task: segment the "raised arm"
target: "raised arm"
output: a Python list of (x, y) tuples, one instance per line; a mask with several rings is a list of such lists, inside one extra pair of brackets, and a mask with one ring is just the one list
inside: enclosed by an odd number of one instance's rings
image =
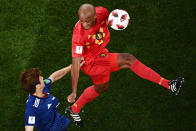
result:
[(69, 72), (71, 71), (71, 65), (70, 65), (66, 67), (56, 71), (50, 75), (50, 77), (49, 78), (53, 81), (51, 82), (55, 82), (55, 81), (60, 79), (64, 76)]
[(80, 65), (81, 57), (72, 57), (72, 66), (71, 71), (72, 85), (72, 93), (67, 97), (68, 101), (68, 102), (73, 103), (75, 100), (77, 93), (77, 88), (79, 76), (80, 69)]

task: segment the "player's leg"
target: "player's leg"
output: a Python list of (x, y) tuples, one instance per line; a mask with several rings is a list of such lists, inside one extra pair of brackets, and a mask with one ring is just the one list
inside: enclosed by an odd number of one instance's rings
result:
[(91, 101), (97, 97), (103, 92), (106, 91), (107, 87), (109, 86), (108, 82), (106, 83), (97, 85), (93, 85), (85, 89), (83, 93), (82, 94), (78, 99), (72, 106), (72, 111), (75, 113), (79, 113), (82, 107), (87, 103)]
[(121, 69), (130, 68), (133, 72), (142, 78), (145, 79), (149, 80), (162, 86), (167, 88), (168, 89), (172, 89), (170, 90), (176, 94), (178, 93), (182, 83), (184, 80), (184, 78), (179, 78), (176, 80), (171, 80), (171, 81), (164, 78), (160, 76), (160, 75), (150, 68), (146, 66), (137, 59), (133, 55), (126, 53), (119, 53), (117, 59), (118, 65), (120, 70)]
[(107, 87), (109, 86), (108, 81), (109, 83), (110, 73), (110, 69), (108, 59), (108, 57), (104, 56), (106, 57), (100, 56), (102, 57), (97, 58), (97, 64), (95, 61), (95, 65), (98, 65), (92, 67), (92, 71), (88, 73), (90, 74), (89, 75), (94, 83), (95, 84), (85, 89), (84, 91), (74, 104), (70, 107), (66, 108), (66, 113), (68, 113), (72, 118), (76, 124), (76, 125), (81, 126), (83, 125), (79, 113), (83, 106), (99, 96), (102, 92), (106, 91)]
[(94, 85), (94, 88), (96, 92), (100, 94), (104, 92), (108, 89), (109, 85), (108, 81), (107, 83), (96, 85)]
[(67, 108), (65, 112), (69, 114), (71, 116), (73, 120), (76, 124), (76, 125), (80, 127), (83, 126), (83, 123), (80, 117), (79, 113), (83, 106), (91, 101), (97, 97), (108, 88), (109, 85), (108, 82), (106, 83), (97, 85), (93, 85), (85, 89), (81, 96), (78, 99), (73, 105)]

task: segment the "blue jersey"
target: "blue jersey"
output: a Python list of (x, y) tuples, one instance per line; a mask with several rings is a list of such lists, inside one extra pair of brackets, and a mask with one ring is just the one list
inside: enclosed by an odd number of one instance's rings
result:
[[(37, 97), (30, 94), (26, 104), (25, 117), (25, 125), (28, 126), (35, 126), (40, 131), (48, 131), (53, 130), (51, 129), (58, 130), (65, 129), (68, 124), (69, 124), (69, 120), (64, 116), (62, 116), (57, 112), (56, 108), (59, 104), (59, 103), (58, 99), (53, 96), (49, 93), (50, 91), (50, 87), (52, 82), (50, 79), (46, 79), (44, 80), (45, 86), (42, 92), (46, 94), (46, 97), (42, 98)], [(61, 126), (55, 127), (53, 126), (58, 125), (59, 122)], [(59, 129), (56, 129), (57, 128)]]

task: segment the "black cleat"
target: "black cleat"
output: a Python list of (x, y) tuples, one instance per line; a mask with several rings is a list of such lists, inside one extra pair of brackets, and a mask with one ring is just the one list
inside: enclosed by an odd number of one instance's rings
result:
[(83, 123), (80, 117), (79, 113), (73, 113), (72, 108), (71, 110), (71, 106), (70, 106), (65, 109), (65, 113), (67, 113), (73, 120), (78, 127), (82, 127), (83, 125)]
[(183, 82), (184, 82), (184, 78), (180, 77), (178, 79), (174, 80), (172, 80), (168, 83), (171, 90), (175, 95), (178, 95), (180, 89)]

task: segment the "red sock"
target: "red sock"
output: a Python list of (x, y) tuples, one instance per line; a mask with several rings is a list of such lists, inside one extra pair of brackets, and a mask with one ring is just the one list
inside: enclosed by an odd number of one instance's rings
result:
[(136, 59), (130, 68), (131, 70), (139, 76), (144, 79), (146, 79), (153, 82), (163, 86), (164, 87), (168, 88), (169, 89), (170, 89), (168, 84), (169, 80), (163, 78), (157, 73), (148, 67), (143, 64), (138, 60)]
[(86, 88), (82, 94), (78, 99), (72, 106), (72, 111), (75, 113), (79, 113), (82, 107), (87, 103), (91, 101), (100, 95), (99, 94), (99, 93), (96, 92), (93, 86), (89, 86), (91, 87)]

